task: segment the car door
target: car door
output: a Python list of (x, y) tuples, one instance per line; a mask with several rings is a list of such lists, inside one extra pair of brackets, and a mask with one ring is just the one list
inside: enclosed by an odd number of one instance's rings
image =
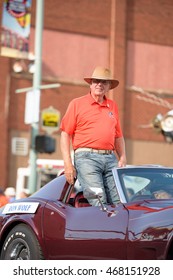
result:
[(51, 259), (127, 259), (126, 244), (126, 234), (128, 222), (128, 211), (124, 208), (123, 204), (119, 204), (114, 208), (109, 205), (108, 211), (104, 211), (99, 207), (89, 207), (75, 208), (65, 204), (58, 202), (58, 211), (55, 211), (55, 205), (49, 205), (45, 211), (46, 217), (49, 217), (44, 227), (44, 236), (50, 260)]

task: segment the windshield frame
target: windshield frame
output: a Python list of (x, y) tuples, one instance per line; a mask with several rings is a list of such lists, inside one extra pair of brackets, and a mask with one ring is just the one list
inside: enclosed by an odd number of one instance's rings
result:
[[(156, 198), (154, 194), (154, 190), (159, 192), (159, 190), (168, 191), (171, 189), (171, 193), (173, 196), (173, 168), (167, 167), (139, 166), (135, 166), (131, 167), (127, 166), (128, 167), (119, 168), (115, 168), (112, 170), (116, 186), (120, 199), (121, 203), (127, 203), (131, 201), (133, 200), (131, 199), (127, 193), (127, 184), (125, 184), (125, 179), (124, 181), (125, 176), (130, 178), (134, 177), (143, 179), (142, 178), (142, 177), (146, 179), (146, 181), (143, 180), (144, 187), (139, 188), (138, 193), (141, 197), (145, 198), (148, 194), (148, 199), (158, 199), (158, 197)], [(135, 195), (137, 195), (137, 191), (136, 190)], [(159, 182), (160, 184), (160, 190), (159, 187)], [(147, 181), (148, 178), (148, 183)], [(161, 184), (162, 181), (162, 186)], [(153, 193), (150, 192), (152, 191)]]

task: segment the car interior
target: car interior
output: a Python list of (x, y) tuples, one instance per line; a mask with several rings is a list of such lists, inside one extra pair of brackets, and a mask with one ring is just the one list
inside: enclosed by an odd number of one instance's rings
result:
[(69, 184), (69, 191), (67, 197), (65, 199), (66, 203), (73, 207), (78, 208), (82, 207), (86, 207), (93, 206), (89, 204), (88, 200), (84, 197), (83, 192), (79, 184), (78, 180), (76, 180), (74, 185), (72, 187), (72, 185), (70, 186)]

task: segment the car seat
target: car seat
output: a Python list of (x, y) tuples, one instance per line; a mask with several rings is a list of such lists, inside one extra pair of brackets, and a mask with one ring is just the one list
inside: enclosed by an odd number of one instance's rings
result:
[(84, 197), (83, 192), (79, 192), (79, 194), (78, 192), (74, 199), (74, 207), (77, 208), (83, 207), (87, 207), (91, 206), (86, 198)]

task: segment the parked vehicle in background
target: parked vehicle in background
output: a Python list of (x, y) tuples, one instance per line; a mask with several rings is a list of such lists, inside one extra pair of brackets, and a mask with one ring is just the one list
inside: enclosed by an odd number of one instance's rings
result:
[[(63, 160), (40, 159), (39, 159), (37, 159), (37, 183), (36, 190), (40, 189), (43, 186), (49, 182), (53, 179), (56, 178), (63, 169), (64, 168), (64, 164)], [(16, 198), (18, 199), (20, 196), (20, 194), (23, 190), (28, 188), (28, 181), (30, 170), (30, 168), (28, 167), (20, 167), (22, 168), (18, 168), (17, 172), (16, 189)]]

